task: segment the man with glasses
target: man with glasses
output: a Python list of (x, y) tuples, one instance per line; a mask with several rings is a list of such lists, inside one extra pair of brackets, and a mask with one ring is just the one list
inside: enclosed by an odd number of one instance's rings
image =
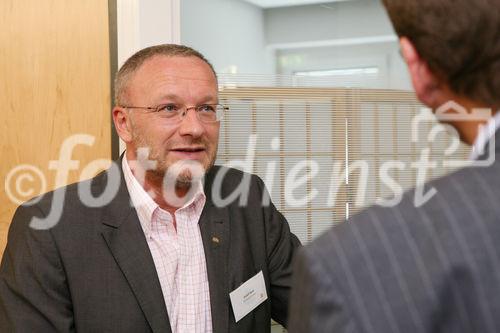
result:
[[(220, 122), (228, 108), (219, 104), (216, 74), (208, 61), (197, 51), (181, 45), (160, 45), (141, 50), (126, 61), (116, 76), (116, 105), (112, 111), (115, 128), (127, 149), (118, 162), (119, 168), (112, 169), (91, 179), (91, 188), (97, 197), (113, 180), (113, 170), (119, 174), (120, 183), (115, 196), (101, 207), (88, 207), (79, 200), (78, 184), (61, 189), (65, 192), (62, 216), (53, 228), (37, 230), (30, 227), (31, 217), (46, 215), (56, 195), (49, 193), (36, 205), (20, 206), (14, 218), (0, 272), (0, 332), (47, 332), (53, 331), (112, 332), (269, 332), (271, 318), (286, 325), (292, 259), (299, 244), (284, 218), (272, 204), (266, 205), (265, 186), (259, 178), (231, 169), (214, 166), (219, 136)], [(242, 187), (246, 200), (223, 200)]]
[[(440, 111), (436, 114), (454, 127), (464, 142), (474, 146), (475, 160), (471, 166), (426, 184), (424, 191), (432, 196), (424, 203), (411, 191), (404, 194), (400, 203), (392, 207), (372, 207), (327, 232), (298, 256), (295, 274), (289, 326), (295, 332), (500, 332), (500, 204), (500, 131), (500, 78), (500, 1), (494, 0), (382, 0), (400, 40), (402, 54), (407, 64), (417, 97), (430, 108)], [(491, 119), (481, 119), (476, 115), (491, 112)]]

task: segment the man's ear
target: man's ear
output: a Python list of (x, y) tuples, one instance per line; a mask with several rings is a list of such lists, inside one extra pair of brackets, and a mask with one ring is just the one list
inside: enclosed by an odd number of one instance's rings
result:
[(118, 135), (125, 143), (129, 143), (132, 139), (132, 135), (130, 122), (129, 115), (126, 109), (122, 107), (115, 106), (112, 111), (112, 116), (116, 131)]
[(441, 83), (439, 79), (430, 69), (426, 61), (422, 59), (412, 42), (407, 37), (402, 37), (400, 40), (400, 48), (404, 59), (408, 67), (414, 89), (419, 100), (426, 105), (432, 108), (435, 108), (439, 106), (443, 103), (443, 92), (441, 88)]

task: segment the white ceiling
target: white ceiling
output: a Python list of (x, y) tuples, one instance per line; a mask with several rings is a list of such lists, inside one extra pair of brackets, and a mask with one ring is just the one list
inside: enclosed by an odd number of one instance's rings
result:
[(305, 5), (318, 4), (332, 2), (347, 1), (351, 0), (243, 0), (253, 4), (262, 8), (266, 8), (285, 7), (290, 6)]

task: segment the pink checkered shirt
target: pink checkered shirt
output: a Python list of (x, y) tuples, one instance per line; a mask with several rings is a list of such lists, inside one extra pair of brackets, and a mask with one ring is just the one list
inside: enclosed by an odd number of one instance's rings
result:
[(204, 250), (198, 222), (206, 200), (203, 188), (200, 183), (194, 196), (187, 204), (175, 211), (175, 216), (177, 231), (174, 227), (172, 215), (158, 206), (134, 176), (124, 156), (122, 166), (128, 190), (137, 213), (156, 267), (173, 333), (181, 333), (188, 332), (199, 333), (212, 332), (212, 322), (208, 280)]

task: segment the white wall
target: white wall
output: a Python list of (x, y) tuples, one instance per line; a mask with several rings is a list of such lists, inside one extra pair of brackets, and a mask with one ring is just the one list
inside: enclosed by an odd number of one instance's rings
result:
[(274, 55), (265, 49), (264, 14), (262, 9), (246, 2), (237, 0), (181, 0), (181, 42), (194, 48), (203, 53), (214, 66), (217, 72), (225, 72), (249, 73), (270, 74), (274, 73)]
[(180, 43), (180, 3), (183, 0), (140, 0), (139, 12), (140, 24), (140, 47), (143, 48), (154, 45), (165, 43)]
[(139, 50), (149, 46), (166, 43), (180, 43), (180, 0), (119, 0), (117, 3), (117, 20), (118, 42), (118, 65), (121, 66), (126, 59)]
[[(361, 67), (376, 67), (380, 70), (378, 76), (357, 76), (335, 77), (323, 81), (318, 83), (326, 86), (397, 89), (406, 90), (411, 90), (411, 85), (408, 76), (407, 69), (399, 53), (399, 49), (396, 42), (381, 43), (364, 45), (306, 48), (304, 49), (285, 49), (277, 52), (278, 58), (278, 63), (277, 67), (280, 74), (287, 75), (292, 75), (297, 71), (309, 71), (339, 69)], [(313, 79), (310, 85), (314, 85)]]
[[(263, 9), (241, 0), (181, 0), (181, 42), (201, 51), (213, 63), (216, 70), (221, 73), (254, 74), (290, 74), (298, 70), (330, 69), (348, 67), (364, 66), (371, 63), (380, 68), (380, 79), (376, 82), (358, 82), (357, 86), (384, 88), (407, 89), (411, 87), (405, 66), (398, 52), (397, 40), (385, 11), (379, 0), (356, 0), (312, 5)], [(358, 44), (365, 39), (379, 38), (381, 43)], [(300, 64), (295, 63), (284, 65), (283, 60), (288, 58), (301, 60)], [(343, 45), (344, 40), (347, 44), (357, 39), (358, 45)], [(203, 23), (208, 17), (210, 21), (207, 25)], [(339, 41), (341, 45), (331, 46)], [(388, 37), (394, 41), (387, 42)]]
[(265, 10), (266, 39), (268, 44), (277, 44), (310, 41), (340, 39), (372, 36), (393, 35), (393, 31), (382, 4), (377, 0), (357, 0), (344, 2), (334, 2), (322, 4), (269, 9)]
[(312, 5), (269, 9), (265, 11), (266, 37), (269, 46), (277, 50), (277, 70), (279, 74), (290, 75), (297, 71), (324, 70), (343, 68), (364, 67), (376, 67), (380, 70), (378, 77), (358, 77), (332, 78), (331, 81), (323, 80), (320, 84), (334, 86), (350, 86), (370, 88), (386, 88), (410, 90), (411, 86), (406, 67), (399, 53), (398, 42), (384, 8), (379, 0), (355, 0), (344, 2), (332, 2), (320, 5)]

